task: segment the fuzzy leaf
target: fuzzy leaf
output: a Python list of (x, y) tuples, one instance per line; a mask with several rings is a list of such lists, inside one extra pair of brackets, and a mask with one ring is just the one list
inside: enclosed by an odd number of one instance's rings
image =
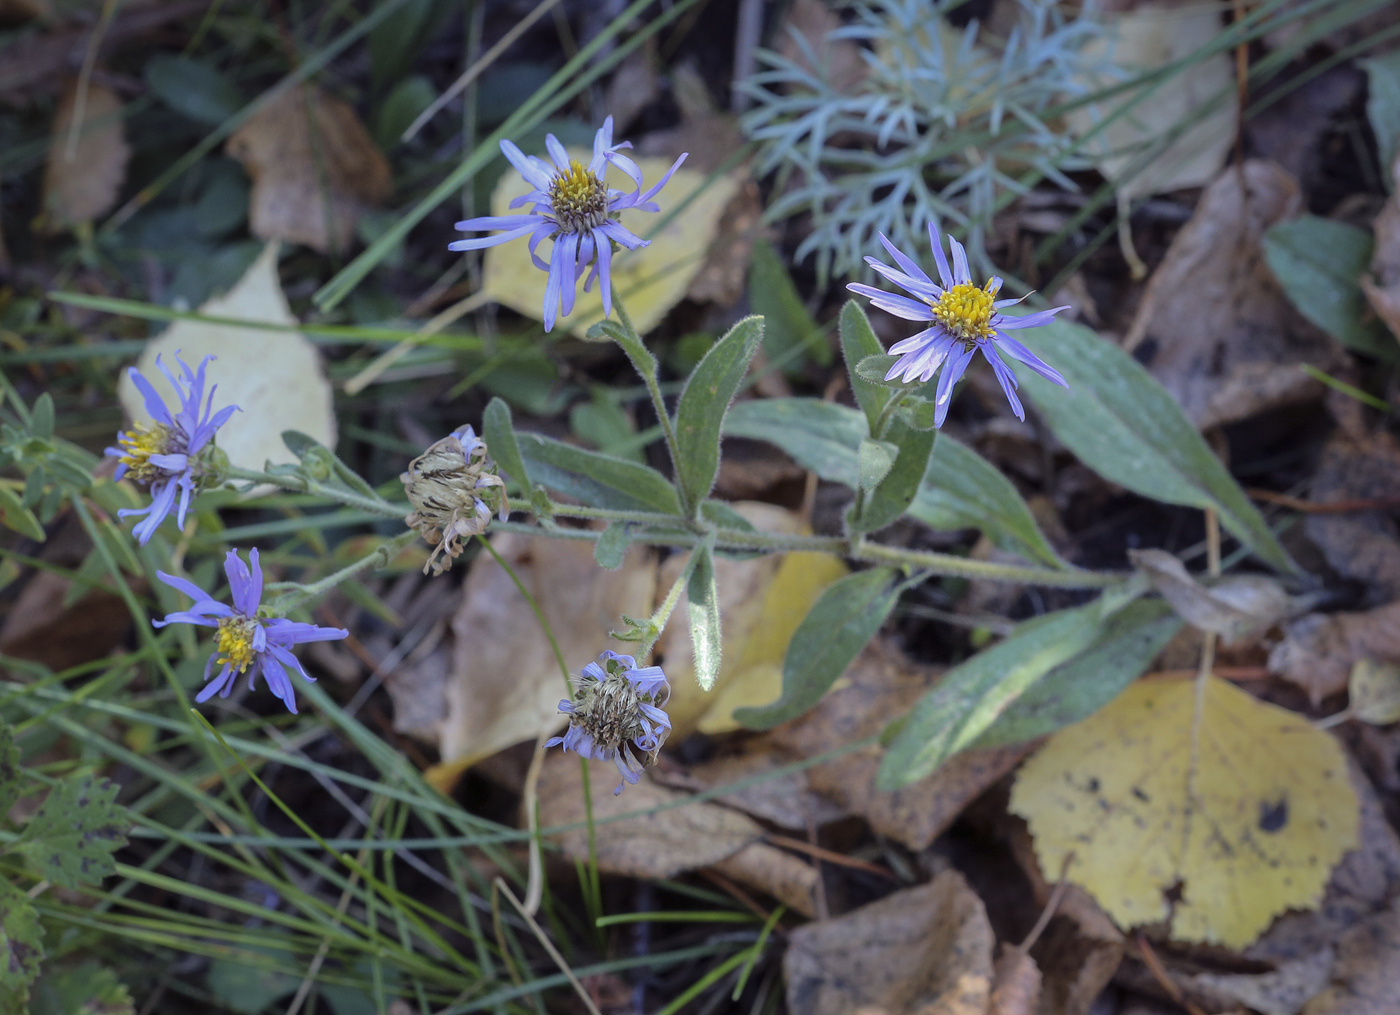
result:
[(513, 424), (511, 411), (508, 404), (499, 397), (493, 397), (487, 406), (483, 416), (483, 439), (487, 442), (488, 451), (497, 464), (500, 471), (517, 484), (528, 497), (532, 490), (532, 484), (521, 454)]
[(873, 491), (867, 494), (858, 516), (850, 519), (853, 531), (872, 532), (892, 523), (904, 514), (917, 496), (928, 467), (937, 431), (914, 429), (897, 415), (889, 421), (885, 436), (898, 448), (898, 454), (887, 474)]
[(872, 356), (884, 356), (884, 349), (872, 329), (864, 309), (853, 299), (847, 301), (841, 312), (839, 324), (841, 347), (847, 366), (852, 391), (858, 404), (866, 416), (868, 432), (873, 432), (883, 411), (895, 393), (884, 380), (871, 380), (858, 371), (858, 366)]
[(118, 788), (112, 783), (89, 776), (67, 781), (55, 787), (12, 848), (25, 854), (40, 870), (44, 878), (65, 888), (75, 888), (80, 884), (96, 884), (116, 871), (112, 853), (126, 844), (125, 831), (129, 824), (123, 809), (115, 803)]
[(890, 442), (867, 439), (861, 441), (858, 450), (858, 478), (861, 489), (872, 490), (888, 475), (895, 462), (900, 450), (898, 446)]
[(605, 529), (596, 542), (594, 548), (594, 557), (599, 566), (607, 570), (616, 570), (621, 567), (631, 541), (626, 522), (613, 522)]
[(524, 466), (535, 480), (545, 486), (574, 497), (590, 506), (622, 510), (638, 510), (680, 515), (680, 503), (675, 487), (658, 472), (650, 468), (625, 459), (583, 449), (535, 434), (518, 434), (518, 446)]
[(748, 317), (738, 323), (706, 353), (687, 381), (678, 403), (676, 415), (676, 439), (679, 459), (675, 464), (684, 502), (691, 511), (709, 494), (718, 473), (723, 421), (763, 337), (764, 322), (762, 317)]
[(713, 537), (699, 546), (695, 551), (687, 587), (688, 614), (692, 641), (695, 676), (701, 688), (708, 693), (713, 687), (720, 670), (722, 651), (721, 621), (713, 555)]
[(46, 539), (46, 532), (31, 509), (25, 506), (10, 486), (0, 485), (0, 524), (40, 543)]

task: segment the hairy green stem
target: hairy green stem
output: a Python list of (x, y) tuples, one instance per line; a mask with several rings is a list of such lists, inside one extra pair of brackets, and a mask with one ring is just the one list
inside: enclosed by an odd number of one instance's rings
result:
[[(673, 467), (679, 476), (680, 458), (675, 430), (663, 397), (655, 371), (644, 371), (639, 369), (638, 372), (642, 377), (650, 396), (672, 460)], [(620, 321), (630, 337), (644, 348), (644, 343), (633, 324), (617, 289), (613, 285), (612, 292), (612, 301)]]
[(274, 485), (287, 490), (315, 495), (387, 517), (402, 518), (413, 509), (407, 504), (395, 504), (376, 497), (372, 498), (342, 488), (329, 486), (301, 476), (272, 474), (234, 467), (229, 467), (228, 478)]
[(284, 616), (292, 610), (324, 594), (355, 575), (374, 566), (386, 567), (396, 554), (414, 540), (418, 534), (415, 530), (408, 530), (381, 544), (368, 554), (349, 565), (310, 584), (281, 583), (273, 588), (286, 588), (285, 594), (267, 605), (269, 612), (275, 616)]

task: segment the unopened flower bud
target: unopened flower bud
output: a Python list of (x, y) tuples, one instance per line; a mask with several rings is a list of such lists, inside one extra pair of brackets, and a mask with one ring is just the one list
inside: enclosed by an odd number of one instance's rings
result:
[[(470, 426), (464, 426), (430, 446), (401, 476), (406, 495), (415, 510), (405, 517), (405, 524), (417, 531), (434, 549), (424, 567), (425, 575), (431, 567), (436, 576), (449, 568), (463, 548), (460, 540), (485, 532), (494, 511), (503, 522), (510, 512), (504, 482), (496, 475), (485, 444)], [(445, 554), (445, 560), (439, 561), (439, 554)]]

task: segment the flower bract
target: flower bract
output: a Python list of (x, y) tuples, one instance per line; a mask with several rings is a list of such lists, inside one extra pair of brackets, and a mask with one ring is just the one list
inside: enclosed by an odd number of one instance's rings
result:
[(294, 715), (297, 711), (289, 670), (314, 683), (290, 649), (300, 643), (343, 639), (349, 635), (346, 629), (330, 628), (259, 614), (264, 581), (256, 549), (251, 549), (247, 565), (232, 549), (226, 554), (225, 571), (231, 589), (232, 607), (213, 598), (189, 580), (157, 571), (160, 581), (186, 594), (195, 602), (187, 610), (170, 613), (162, 620), (152, 622), (156, 628), (179, 622), (215, 629), (215, 650), (205, 665), (205, 685), (195, 700), (201, 704), (216, 694), (228, 697), (239, 676), (247, 672), (250, 690), (254, 689), (258, 675), (263, 673), (271, 690)]
[[(614, 763), (624, 779), (613, 792), (619, 794), (625, 785), (637, 784), (646, 765), (654, 762), (655, 756), (671, 730), (670, 720), (663, 708), (670, 695), (670, 685), (659, 666), (637, 667), (634, 657), (606, 651), (597, 660), (584, 667), (573, 698), (560, 701), (559, 711), (570, 716), (570, 726), (563, 736), (550, 739), (545, 746), (560, 745), (585, 757)], [(640, 762), (631, 749), (635, 747), (644, 754)]]
[[(623, 210), (660, 211), (653, 199), (686, 158), (683, 153), (658, 182), (644, 191), (641, 168), (619, 150), (631, 147), (630, 142), (613, 143), (613, 121), (610, 115), (595, 135), (592, 156), (586, 165), (572, 158), (553, 134), (547, 135), (546, 146), (552, 163), (524, 153), (508, 139), (500, 142), (502, 152), (533, 189), (510, 203), (512, 208), (530, 204), (529, 213), (480, 217), (457, 222), (455, 228), (462, 231), (503, 230), (492, 235), (456, 241), (448, 245), (454, 251), (480, 249), (527, 237), (533, 264), (548, 273), (543, 303), (545, 331), (551, 330), (558, 316), (567, 316), (574, 307), (577, 279), (590, 267), (583, 287), (586, 292), (597, 279), (606, 317), (611, 311), (611, 262), (614, 242), (629, 250), (649, 244), (621, 225), (616, 216)], [(604, 178), (608, 164), (616, 167), (634, 182), (632, 192), (607, 187)], [(554, 240), (548, 263), (535, 250), (546, 239)]]
[(935, 394), (935, 426), (943, 425), (953, 389), (978, 350), (990, 364), (1016, 416), (1024, 422), (1025, 412), (1017, 395), (1018, 381), (1004, 357), (1012, 358), (1054, 383), (1068, 387), (1066, 379), (1007, 332), (1047, 324), (1067, 305), (1020, 316), (1001, 314), (1001, 309), (1021, 302), (1017, 299), (996, 299), (1003, 280), (994, 276), (980, 287), (972, 282), (965, 250), (957, 240), (949, 236), (953, 264), (945, 256), (937, 229), (930, 223), (929, 232), (939, 279), (937, 283), (881, 233), (880, 240), (899, 267), (892, 267), (872, 257), (864, 258), (870, 267), (911, 294), (912, 298), (858, 283), (848, 284), (847, 289), (867, 297), (879, 308), (909, 321), (931, 322), (929, 327), (891, 346), (889, 352), (900, 357), (886, 374), (886, 379), (926, 382), (941, 370)]
[(149, 487), (152, 503), (144, 508), (119, 510), (119, 517), (145, 516), (132, 532), (144, 546), (172, 510), (176, 510), (178, 524), (183, 527), (192, 495), (218, 480), (224, 464), (213, 440), (216, 432), (239, 407), (231, 405), (213, 413), (213, 400), (217, 385), (209, 387), (206, 398), (206, 368), (213, 356), (205, 357), (195, 371), (176, 354), (181, 373), (179, 379), (156, 357), (157, 366), (173, 386), (179, 398), (179, 409), (172, 414), (152, 384), (133, 367), (128, 374), (142, 395), (151, 423), (138, 423), (118, 436), (118, 447), (108, 447), (104, 453), (120, 460), (114, 477), (119, 480), (128, 475)]
[[(405, 524), (419, 532), (434, 549), (424, 567), (425, 575), (431, 567), (436, 575), (448, 569), (462, 550), (461, 540), (485, 531), (495, 511), (504, 522), (510, 511), (503, 480), (494, 472), (486, 444), (467, 424), (431, 446), (400, 476), (407, 497), (415, 509), (405, 519)], [(446, 562), (439, 563), (438, 556), (446, 553)]]

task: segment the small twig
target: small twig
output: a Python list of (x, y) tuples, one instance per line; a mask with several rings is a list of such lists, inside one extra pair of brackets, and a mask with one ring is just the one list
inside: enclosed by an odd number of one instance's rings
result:
[(771, 914), (760, 905), (746, 892), (730, 879), (710, 868), (702, 868), (700, 873), (766, 922), (771, 918)]
[(761, 36), (763, 19), (763, 0), (741, 0), (737, 16), (734, 56), (734, 69), (731, 87), (730, 110), (734, 114), (742, 113), (748, 104), (748, 96), (738, 87), (740, 82), (752, 75), (756, 67), (756, 56)]
[(1192, 1015), (1206, 1015), (1200, 1007), (1185, 997), (1180, 988), (1171, 978), (1142, 932), (1138, 932), (1136, 939), (1140, 958), (1159, 984), (1176, 1003), (1187, 1010)]
[(898, 882), (899, 878), (893, 872), (876, 864), (861, 860), (791, 837), (771, 833), (765, 836), (766, 840), (773, 845), (803, 853), (837, 865), (856, 869)]
[(530, 838), (528, 842), (528, 877), (525, 907), (531, 915), (537, 913), (542, 902), (543, 890), (542, 852), (539, 831), (537, 800), (537, 788), (545, 752), (545, 745), (550, 738), (552, 728), (547, 727), (538, 734), (534, 752), (525, 780), (522, 797), (522, 806), (525, 811)]
[(1070, 851), (1063, 859), (1058, 880), (1037, 922), (1019, 947), (1020, 952), (1028, 953), (1053, 918), (1070, 884), (1067, 878), (1067, 872), (1075, 857), (1074, 851)]
[[(1240, 666), (1238, 667), (1213, 667), (1211, 671), (1214, 676), (1227, 681), (1237, 682), (1268, 679), (1271, 675), (1266, 666)], [(1194, 678), (1200, 673), (1199, 669), (1179, 669), (1159, 671), (1148, 675), (1146, 679), (1161, 680)]]
[(558, 950), (541, 929), (534, 918), (516, 898), (510, 888), (502, 878), (497, 876), (493, 882), (512, 904), (524, 919), (540, 943), (566, 977), (582, 1000), (590, 1015), (601, 1015), (599, 1009)]
[(1392, 510), (1400, 509), (1400, 496), (1320, 502), (1303, 499), (1272, 491), (1255, 488), (1247, 488), (1246, 493), (1253, 499), (1279, 505), (1300, 512), (1314, 514), (1343, 513)]

